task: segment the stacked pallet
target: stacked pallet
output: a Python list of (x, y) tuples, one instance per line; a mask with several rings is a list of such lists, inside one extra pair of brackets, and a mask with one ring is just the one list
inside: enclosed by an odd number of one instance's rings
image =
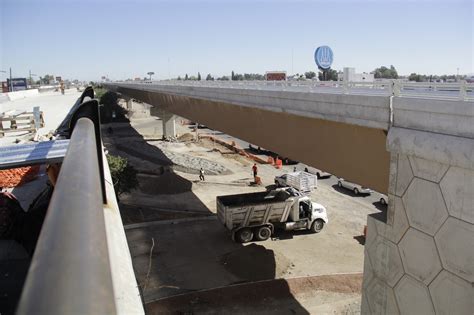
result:
[(21, 112), (5, 113), (0, 116), (0, 137), (4, 137), (5, 133), (14, 132), (36, 132), (40, 128), (44, 127), (44, 121), (43, 112), (39, 111), (39, 107), (34, 107), (32, 112)]

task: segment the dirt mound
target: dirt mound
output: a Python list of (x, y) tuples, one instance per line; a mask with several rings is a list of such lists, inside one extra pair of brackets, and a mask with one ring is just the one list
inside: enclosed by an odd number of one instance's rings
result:
[(226, 254), (221, 258), (221, 262), (227, 270), (243, 280), (252, 281), (271, 279), (280, 277), (287, 271), (291, 264), (291, 262), (285, 257), (279, 253), (275, 254), (272, 250), (266, 249), (263, 245), (251, 244), (232, 252)]
[(180, 142), (184, 142), (191, 141), (195, 139), (194, 135), (193, 135), (190, 133), (186, 133), (182, 135), (177, 138)]

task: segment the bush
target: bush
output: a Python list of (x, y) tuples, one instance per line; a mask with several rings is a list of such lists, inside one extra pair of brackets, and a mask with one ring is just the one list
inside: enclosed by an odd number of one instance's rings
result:
[(128, 164), (128, 159), (118, 156), (108, 154), (107, 159), (111, 174), (114, 187), (117, 197), (123, 193), (127, 193), (134, 189), (139, 185), (137, 177), (137, 173), (136, 169), (132, 166)]

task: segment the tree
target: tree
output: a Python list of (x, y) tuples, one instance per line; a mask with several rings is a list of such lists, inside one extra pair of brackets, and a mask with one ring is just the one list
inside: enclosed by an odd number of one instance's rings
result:
[(137, 177), (137, 172), (135, 168), (129, 164), (127, 159), (122, 157), (108, 154), (107, 157), (107, 161), (109, 165), (111, 175), (114, 187), (117, 197), (123, 193), (127, 193), (134, 189), (139, 185)]
[(197, 79), (199, 81), (201, 81), (201, 77), (200, 72), (198, 72)]
[(231, 73), (231, 80), (235, 80), (235, 75), (233, 70)]
[(54, 79), (53, 75), (48, 75), (48, 74), (43, 77), (40, 77), (40, 80), (42, 84), (50, 84), (50, 81), (54, 81)]
[(178, 76), (177, 80), (182, 80), (180, 76)]
[(209, 73), (206, 78), (206, 81), (213, 81), (214, 79)]
[(189, 78), (188, 79), (188, 74), (186, 74), (184, 80), (188, 80)]
[(313, 71), (308, 71), (310, 72), (305, 72), (305, 77), (308, 79), (313, 79), (316, 75), (317, 74)]
[(394, 66), (392, 65), (391, 64), (390, 68), (384, 67), (386, 66), (381, 66), (380, 68), (376, 68), (374, 71), (374, 77), (377, 78), (396, 79), (398, 78), (398, 74)]
[(320, 81), (336, 81), (338, 80), (338, 75), (336, 70), (332, 69), (328, 69), (327, 72), (326, 76), (326, 80), (325, 80), (323, 76), (323, 72), (321, 71), (318, 72), (318, 77)]

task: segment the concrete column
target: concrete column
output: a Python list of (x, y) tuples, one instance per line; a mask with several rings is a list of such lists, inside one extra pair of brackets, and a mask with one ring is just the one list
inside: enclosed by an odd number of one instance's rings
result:
[[(402, 127), (391, 127), (387, 140), (387, 148), (390, 153), (389, 204), (387, 214), (376, 214), (368, 217), (368, 227), (365, 251), (362, 303), (362, 314), (473, 314), (474, 286), (474, 136), (472, 103), (462, 102), (455, 104), (446, 103), (444, 107), (431, 106), (429, 111), (419, 101), (411, 100), (412, 104), (394, 104), (395, 123)], [(421, 120), (423, 115), (428, 116)]]
[(162, 119), (163, 133), (163, 137), (165, 138), (176, 137), (176, 133), (175, 122), (176, 116), (173, 114), (169, 112), (164, 111), (160, 111), (161, 113), (160, 118)]
[(132, 99), (125, 99), (126, 101), (126, 106), (128, 110), (132, 110), (133, 106)]

